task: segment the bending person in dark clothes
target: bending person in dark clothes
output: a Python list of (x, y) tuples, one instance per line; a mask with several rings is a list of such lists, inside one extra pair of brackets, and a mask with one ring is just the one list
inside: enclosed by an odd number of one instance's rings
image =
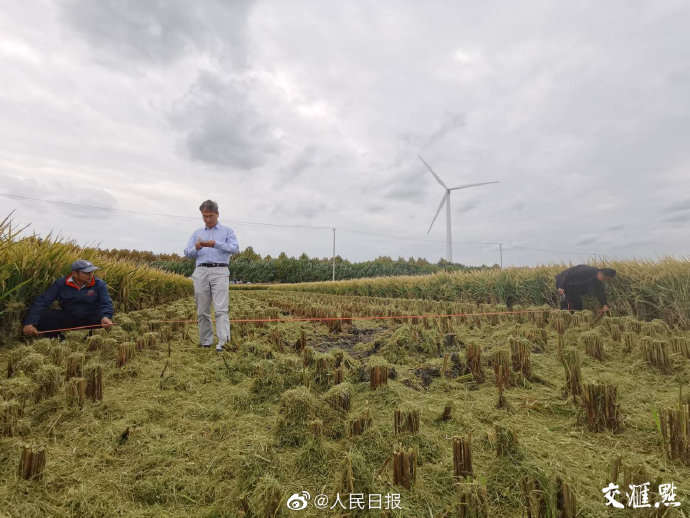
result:
[[(95, 277), (93, 272), (99, 268), (85, 260), (77, 260), (71, 266), (72, 270), (71, 274), (56, 280), (43, 294), (36, 298), (24, 321), (23, 334), (30, 336), (36, 336), (41, 331), (52, 330), (99, 324), (104, 327), (112, 326), (113, 307), (106, 283), (102, 280)], [(61, 310), (48, 309), (55, 300), (59, 302)], [(48, 337), (61, 336), (60, 332), (40, 333)]]
[(583, 310), (582, 296), (588, 294), (593, 294), (598, 300), (601, 305), (601, 311), (604, 312), (610, 310), (607, 304), (604, 283), (603, 282), (616, 276), (616, 270), (609, 268), (598, 268), (586, 265), (577, 265), (560, 272), (556, 277), (556, 287), (561, 298), (561, 309), (576, 310)]

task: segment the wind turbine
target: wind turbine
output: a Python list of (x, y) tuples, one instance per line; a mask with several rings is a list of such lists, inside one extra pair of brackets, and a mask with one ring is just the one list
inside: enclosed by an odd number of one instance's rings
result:
[(452, 244), (450, 195), (451, 191), (490, 184), (499, 183), (498, 181), (483, 182), (479, 183), (466, 184), (450, 188), (445, 184), (433, 170), (429, 164), (418, 154), (418, 157), (434, 177), (445, 190), (443, 197), (435, 215), (427, 232), (428, 235), (444, 204), (446, 204), (446, 255), (447, 261), (452, 263)]

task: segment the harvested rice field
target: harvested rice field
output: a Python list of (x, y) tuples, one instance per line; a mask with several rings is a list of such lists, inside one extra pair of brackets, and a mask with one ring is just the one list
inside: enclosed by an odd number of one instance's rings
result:
[[(595, 317), (589, 310), (572, 314), (544, 307), (521, 308), (479, 304), (265, 290), (231, 291), (231, 319), (301, 319), (340, 316), (342, 320), (233, 323), (231, 348), (222, 353), (199, 348), (196, 323), (193, 298), (115, 316), (118, 326), (110, 330), (68, 332), (65, 342), (43, 339), (0, 347), (0, 514), (15, 517), (73, 516), (86, 517), (130, 516), (273, 517), (283, 516), (518, 517), (688, 516), (690, 512), (690, 333), (659, 320), (641, 321), (628, 316)], [(453, 317), (360, 319), (356, 317), (457, 314)], [(617, 484), (620, 494), (602, 492), (610, 483)], [(625, 509), (607, 505), (607, 494)]]

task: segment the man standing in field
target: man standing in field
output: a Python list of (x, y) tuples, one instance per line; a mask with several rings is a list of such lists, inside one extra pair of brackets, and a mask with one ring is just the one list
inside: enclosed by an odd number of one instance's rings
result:
[[(55, 281), (43, 294), (36, 298), (24, 321), (23, 334), (30, 336), (36, 336), (41, 331), (55, 330), (78, 326), (99, 325), (106, 327), (112, 326), (113, 307), (106, 283), (102, 280), (95, 277), (93, 272), (99, 268), (85, 260), (77, 260), (71, 265), (72, 273)], [(60, 302), (61, 310), (49, 309), (50, 305), (56, 300)], [(53, 337), (62, 335), (59, 331), (43, 333), (46, 337)]]
[(233, 230), (218, 223), (218, 205), (215, 201), (205, 200), (199, 208), (206, 227), (194, 231), (183, 253), (187, 257), (195, 259), (195, 269), (192, 275), (196, 300), (200, 340), (199, 345), (203, 347), (211, 347), (213, 340), (213, 330), (211, 322), (210, 307), (212, 301), (215, 310), (217, 342), (216, 351), (220, 353), (230, 338), (230, 328), (228, 312), (229, 294), (229, 276), (228, 263), (230, 256), (239, 252), (239, 245)]
[(609, 268), (598, 268), (582, 264), (571, 267), (561, 272), (555, 277), (556, 281), (556, 287), (561, 298), (561, 309), (576, 310), (583, 310), (582, 296), (588, 294), (593, 294), (598, 300), (601, 305), (601, 311), (604, 312), (609, 310), (606, 299), (604, 282), (616, 276), (616, 270)]

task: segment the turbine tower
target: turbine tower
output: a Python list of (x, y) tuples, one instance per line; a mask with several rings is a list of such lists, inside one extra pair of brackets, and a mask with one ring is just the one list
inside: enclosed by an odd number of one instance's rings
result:
[(443, 197), (435, 215), (427, 232), (428, 235), (444, 204), (446, 204), (446, 255), (447, 261), (452, 263), (452, 242), (451, 219), (451, 202), (450, 197), (451, 191), (490, 184), (499, 183), (498, 181), (483, 182), (479, 183), (466, 184), (450, 188), (448, 188), (444, 182), (440, 178), (433, 170), (429, 164), (418, 154), (419, 158), (433, 176), (445, 190)]

